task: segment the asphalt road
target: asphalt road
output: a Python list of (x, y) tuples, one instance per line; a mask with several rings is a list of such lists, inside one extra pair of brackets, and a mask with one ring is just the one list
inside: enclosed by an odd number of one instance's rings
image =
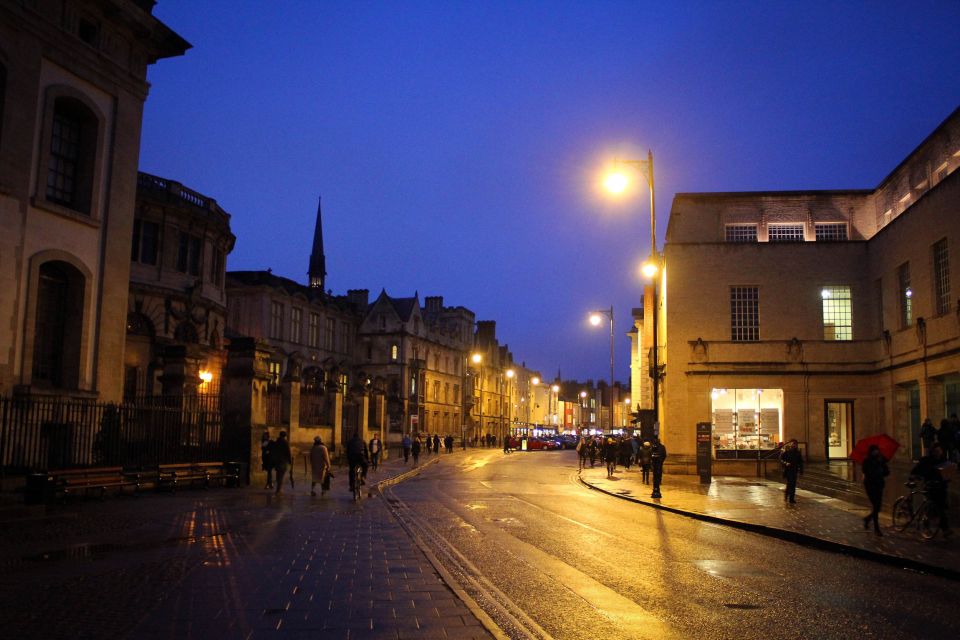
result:
[(585, 489), (576, 480), (576, 460), (574, 452), (503, 452), (480, 449), (433, 466), (417, 477), (387, 490), (385, 495), (395, 514), (404, 520), (462, 588), (510, 637), (582, 639), (659, 638), (956, 638), (960, 630), (960, 612), (955, 605), (958, 583), (672, 515)]

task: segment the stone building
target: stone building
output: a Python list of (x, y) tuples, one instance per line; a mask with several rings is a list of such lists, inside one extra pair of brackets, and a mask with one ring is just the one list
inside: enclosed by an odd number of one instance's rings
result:
[(470, 394), (468, 398), (470, 418), (469, 437), (483, 437), (490, 433), (500, 440), (510, 431), (510, 396), (515, 373), (513, 356), (507, 345), (500, 344), (496, 336), (496, 321), (477, 321), (473, 348), (470, 361)]
[(856, 440), (879, 431), (890, 434), (905, 446), (905, 456), (920, 455), (918, 433), (922, 418), (940, 419), (960, 410), (960, 316), (956, 287), (960, 257), (960, 173), (960, 110), (954, 112), (874, 189), (731, 193), (681, 193), (674, 198), (667, 232), (659, 309), (661, 357), (665, 366), (661, 408), (665, 442), (672, 452), (692, 453), (695, 447), (694, 430), (697, 422), (712, 422), (716, 459), (755, 459), (768, 454), (778, 441), (796, 437), (812, 460), (846, 458)]
[(71, 1), (0, 2), (0, 230), (0, 395), (15, 391), (80, 395), (118, 401), (122, 393), (129, 275), (142, 112), (148, 90), (147, 67), (161, 58), (182, 55), (190, 45), (150, 14), (154, 3), (146, 0)]
[(141, 173), (138, 177), (136, 208), (133, 222), (126, 346), (124, 356), (124, 396), (128, 398), (153, 394), (178, 395), (183, 392), (217, 393), (224, 361), (223, 341), (226, 323), (226, 258), (236, 241), (230, 229), (230, 216), (212, 199), (189, 189), (176, 181)]

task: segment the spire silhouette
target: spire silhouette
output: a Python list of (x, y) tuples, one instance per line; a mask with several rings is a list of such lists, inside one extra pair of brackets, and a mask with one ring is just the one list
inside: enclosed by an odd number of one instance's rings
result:
[(318, 198), (318, 204), (312, 251), (310, 257), (308, 274), (310, 287), (324, 291), (326, 274), (322, 227), (321, 198)]

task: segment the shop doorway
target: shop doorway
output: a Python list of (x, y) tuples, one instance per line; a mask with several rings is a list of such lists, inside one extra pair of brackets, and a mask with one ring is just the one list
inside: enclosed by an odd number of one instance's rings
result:
[(848, 459), (854, 444), (854, 425), (853, 402), (845, 400), (827, 400), (825, 404), (825, 422), (826, 450), (828, 459)]

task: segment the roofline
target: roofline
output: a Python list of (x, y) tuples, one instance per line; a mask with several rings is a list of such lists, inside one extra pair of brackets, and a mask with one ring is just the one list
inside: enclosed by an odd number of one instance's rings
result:
[(878, 190), (892, 178), (903, 167), (910, 161), (912, 157), (916, 154), (936, 136), (945, 126), (949, 121), (960, 115), (960, 105), (939, 124), (909, 153), (904, 157), (902, 161), (879, 182), (875, 190)]
[(700, 198), (716, 198), (754, 196), (752, 197), (763, 196), (781, 197), (790, 196), (843, 195), (869, 195), (875, 192), (875, 189), (839, 189), (837, 190), (797, 190), (775, 191), (742, 191), (720, 192), (682, 192), (674, 194), (674, 199), (683, 198), (695, 199)]

